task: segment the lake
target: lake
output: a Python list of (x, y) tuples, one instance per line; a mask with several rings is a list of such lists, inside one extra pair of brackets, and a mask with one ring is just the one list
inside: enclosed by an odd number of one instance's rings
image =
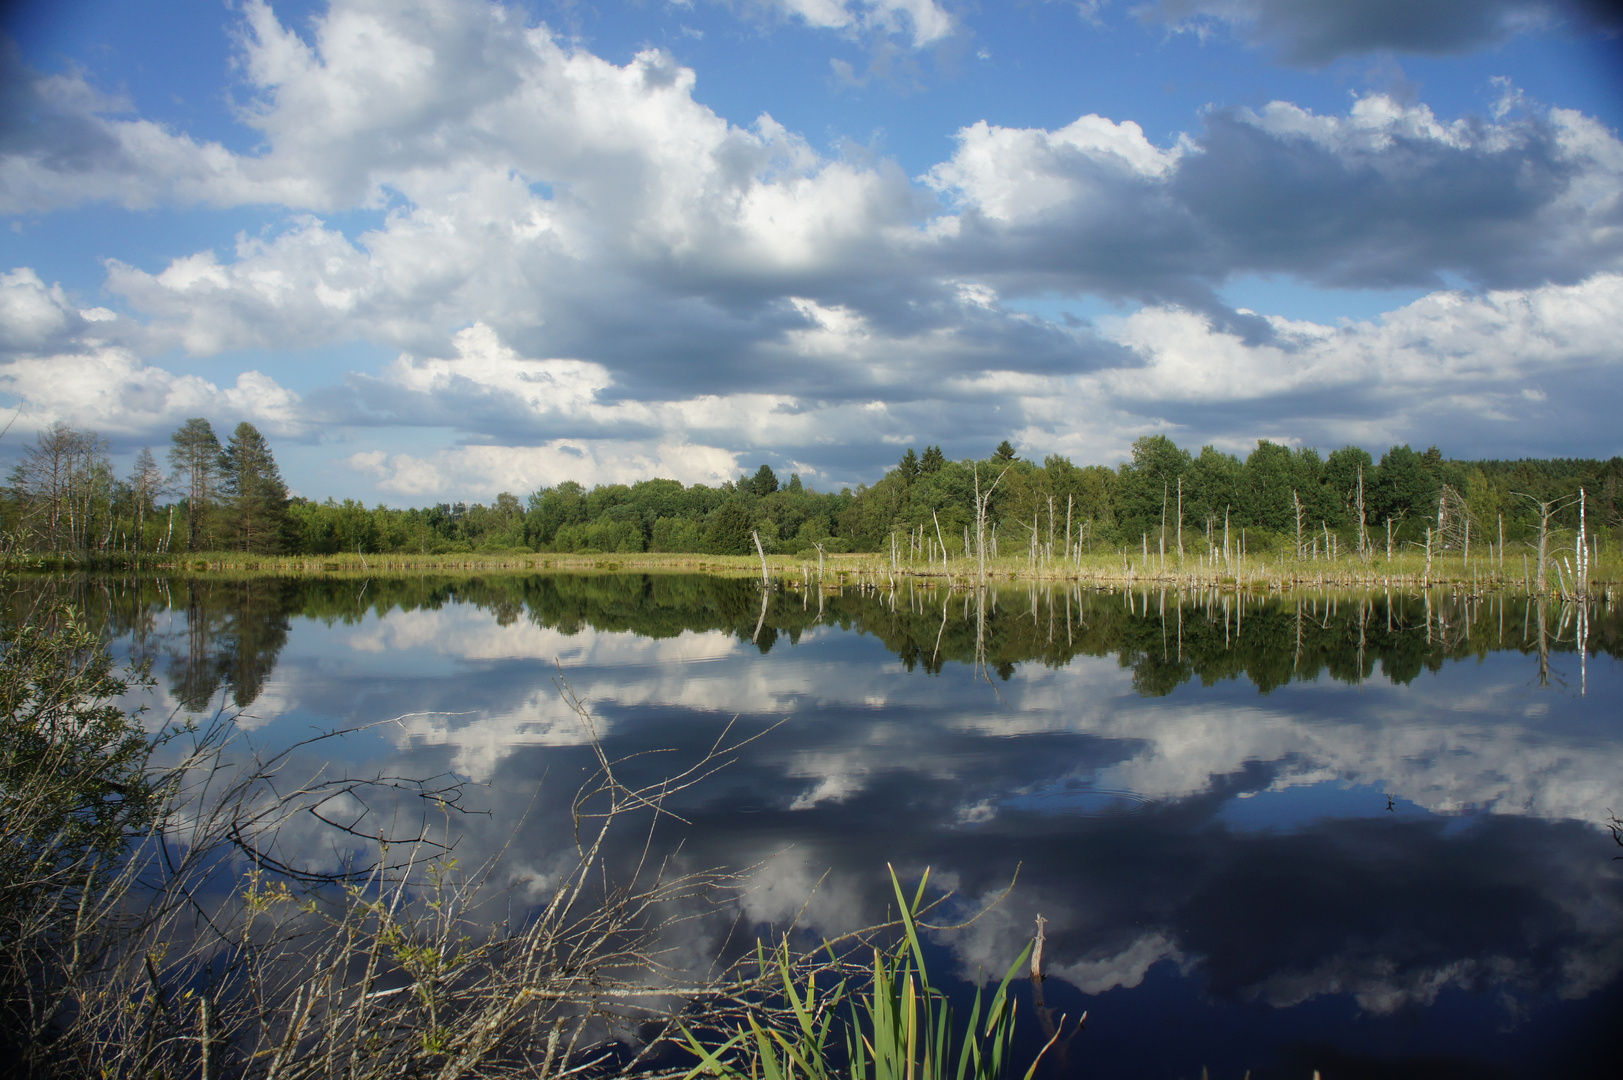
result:
[[(540, 889), (568, 844), (568, 800), (593, 761), (584, 729), (554, 685), (560, 674), (589, 706), (611, 757), (665, 749), (626, 765), (648, 779), (698, 759), (720, 738), (754, 738), (720, 772), (680, 795), (654, 841), (689, 866), (756, 867), (736, 911), (733, 945), (790, 923), (819, 936), (880, 920), (891, 901), (887, 862), (911, 882), (928, 866), (965, 915), (1006, 894), (968, 928), (935, 936), (932, 955), (964, 976), (1004, 971), (1045, 918), (1047, 982), (1021, 985), (1022, 1043), (1031, 1053), (1062, 1015), (1089, 1017), (1047, 1057), (1045, 1074), (1132, 1077), (1438, 1077), (1612, 1076), (1623, 1045), (1623, 866), (1606, 822), (1623, 804), (1623, 616), (1603, 603), (1585, 609), (1503, 595), (1301, 593), (1272, 597), (1009, 586), (978, 596), (919, 585), (762, 590), (758, 583), (700, 576), (603, 574), (471, 578), (282, 579), (80, 578), (18, 589), (67, 588), (109, 631), (118, 655), (151, 660), (157, 686), (137, 696), (153, 721), (225, 707), (257, 746), (282, 747), (325, 729), (366, 727), (319, 750), (338, 769), (425, 777), (449, 772), (468, 783), (458, 855), (468, 866), (499, 855), (504, 880)], [(724, 946), (710, 922), (681, 944), (696, 960)], [(286, 854), (318, 865), (337, 856), (320, 848)]]

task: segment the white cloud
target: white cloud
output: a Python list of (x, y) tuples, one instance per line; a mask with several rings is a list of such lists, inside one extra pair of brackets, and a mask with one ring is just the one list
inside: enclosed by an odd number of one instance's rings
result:
[(1129, 120), (1119, 124), (1090, 113), (1058, 131), (1007, 128), (980, 121), (958, 132), (958, 147), (950, 160), (935, 167), (924, 178), (929, 185), (999, 221), (1013, 224), (1039, 219), (1056, 208), (1091, 204), (1106, 213), (1114, 200), (1104, 186), (1112, 182), (1155, 181), (1166, 177), (1182, 155), (1184, 147), (1162, 150), (1149, 143), (1138, 124)]
[(816, 28), (893, 35), (909, 37), (914, 48), (921, 48), (935, 43), (953, 33), (956, 24), (950, 13), (931, 0), (762, 0), (766, 5), (778, 8), (788, 16)]
[(560, 439), (536, 446), (471, 445), (442, 450), (426, 456), (365, 450), (344, 460), (346, 466), (369, 477), (379, 490), (417, 501), (439, 497), (488, 498), (501, 491), (528, 492), (569, 479), (588, 485), (634, 482), (656, 476), (692, 483), (716, 484), (738, 475), (737, 455), (718, 448), (680, 443), (641, 443), (623, 440), (586, 440)]
[[(1595, 120), (1560, 108), (1487, 122), (1442, 119), (1425, 106), (1367, 93), (1338, 116), (1284, 102), (1208, 112), (1199, 131), (1155, 144), (1137, 124), (1089, 114), (1053, 131), (974, 123), (960, 130), (953, 156), (911, 181), (889, 162), (821, 155), (767, 115), (740, 127), (694, 99), (697, 75), (656, 49), (613, 65), (503, 6), (464, 0), (339, 0), (296, 35), (264, 2), (245, 5), (239, 47), (247, 95), (240, 119), (262, 136), (262, 149), (238, 155), (160, 130), (73, 76), (33, 79), (33, 92), (87, 149), (64, 180), (62, 158), (12, 144), (0, 180), (18, 206), (103, 198), (130, 205), (264, 202), (289, 215), (222, 252), (202, 250), (154, 268), (109, 261), (106, 286), (146, 322), (78, 313), (34, 276), (5, 291), (12, 346), (42, 357), (120, 348), (121, 376), (73, 366), (57, 386), (14, 373), (28, 394), (97, 398), (89, 413), (110, 414), (100, 383), (157, 385), (177, 402), (204, 403), (215, 390), (145, 368), (143, 358), (180, 345), (196, 356), (366, 341), (404, 350), (397, 362), (304, 397), (332, 423), (441, 429), (478, 445), (392, 456), (367, 448), (350, 460), (396, 495), (507, 488), (530, 476), (624, 477), (641, 463), (692, 478), (720, 476), (730, 457), (765, 447), (827, 474), (856, 478), (830, 454), (953, 432), (978, 446), (1018, 432), (1024, 447), (1106, 459), (1155, 426), (1231, 446), (1263, 434), (1311, 442), (1359, 434), (1407, 440), (1420, 417), (1397, 404), (1419, 387), (1457, 418), (1503, 418), (1533, 390), (1560, 406), (1549, 376), (1586, 367), (1610, 386), (1620, 355), (1607, 334), (1623, 252), (1623, 142)], [(1438, 289), (1449, 273), (1497, 291), (1435, 294), (1380, 321), (1333, 328), (1225, 310), (1216, 290), (1235, 273), (1274, 274), (1308, 284)], [(908, 25), (923, 39), (951, 31), (935, 5), (829, 3), (796, 6), (792, 17), (837, 30)], [(1122, 317), (1066, 327), (1016, 307), (1032, 295), (1109, 297), (1129, 305)], [(296, 399), (285, 395), (265, 407), (287, 429)], [(161, 402), (132, 410), (130, 425), (170, 414)], [(369, 228), (335, 223), (356, 207), (373, 212)]]
[[(1455, 415), (1462, 425), (1473, 421), (1522, 422), (1527, 403), (1546, 403), (1540, 380), (1598, 377), (1609, 382), (1618, 378), (1615, 327), (1623, 317), (1623, 275), (1603, 274), (1576, 285), (1495, 291), (1478, 296), (1449, 292), (1430, 295), (1375, 320), (1333, 327), (1269, 317), (1276, 339), (1267, 343), (1247, 342), (1238, 333), (1215, 326), (1210, 317), (1175, 308), (1147, 308), (1105, 324), (1105, 334), (1136, 352), (1142, 362), (1073, 377), (1020, 378), (1010, 374), (989, 380), (1017, 398), (1028, 424), (1025, 445), (1076, 451), (1075, 439), (1087, 433), (1073, 417), (1113, 415), (1124, 433), (1153, 428), (1158, 414), (1220, 402), (1238, 406), (1247, 428), (1207, 428), (1201, 436), (1227, 435), (1240, 447), (1276, 431), (1259, 420), (1270, 414), (1325, 444), (1356, 438), (1378, 446), (1412, 437), (1408, 434)], [(1338, 429), (1312, 417), (1340, 412), (1349, 426)]]
[(60, 285), (46, 286), (34, 270), (25, 267), (0, 275), (0, 335), (5, 361), (0, 367), (0, 390), (17, 398), (20, 407), (15, 423), (23, 430), (43, 428), (58, 421), (112, 435), (148, 436), (193, 415), (248, 419), (274, 435), (302, 431), (306, 422), (299, 397), (259, 371), (242, 371), (231, 386), (222, 387), (197, 375), (180, 375), (143, 361), (136, 350), (119, 339), (141, 334), (106, 308), (76, 309)]

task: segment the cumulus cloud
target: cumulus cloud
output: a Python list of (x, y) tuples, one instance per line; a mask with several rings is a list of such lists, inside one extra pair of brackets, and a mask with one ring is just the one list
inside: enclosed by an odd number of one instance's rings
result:
[(367, 451), (350, 456), (343, 464), (369, 477), (380, 490), (415, 500), (444, 496), (488, 498), (501, 491), (528, 492), (569, 479), (586, 484), (630, 483), (656, 476), (692, 483), (716, 484), (738, 475), (737, 455), (718, 448), (679, 442), (659, 443), (559, 439), (535, 446), (470, 445), (445, 449), (426, 456)]
[(190, 416), (203, 415), (248, 419), (275, 434), (302, 432), (307, 422), (297, 395), (257, 370), (239, 373), (233, 386), (222, 387), (196, 375), (180, 375), (148, 363), (123, 339), (142, 336), (111, 310), (103, 308), (77, 309), (60, 285), (47, 286), (31, 268), (22, 268), (0, 275), (0, 389), (19, 401), (16, 422), (24, 429), (45, 427), (59, 421), (111, 435), (150, 437)]
[[(936, 394), (894, 404), (877, 398), (819, 401), (784, 393), (739, 392), (663, 398), (645, 391), (638, 400), (624, 396), (618, 381), (605, 365), (569, 358), (531, 359), (506, 344), (489, 326), (477, 322), (454, 335), (450, 357), (401, 356), (376, 376), (352, 375), (348, 395), (329, 391), (324, 399), (354, 424), (448, 427), (489, 439), (520, 440), (536, 452), (520, 448), (470, 447), (445, 459), (474, 457), (492, 467), (499, 458), (549, 471), (555, 466), (584, 470), (574, 477), (621, 477), (624, 470), (669, 463), (667, 475), (708, 479), (728, 473), (734, 454), (716, 455), (698, 439), (742, 447), (806, 448), (867, 438), (882, 441), (901, 438), (920, 410), (937, 406)], [(790, 334), (775, 354), (776, 360), (866, 370), (871, 390), (888, 391), (924, 373), (932, 345), (950, 356), (955, 344), (948, 338), (908, 341), (878, 338), (852, 313), (796, 300), (808, 325)], [(390, 466), (389, 483), (405, 483), (408, 475), (425, 484), (434, 473), (420, 458), (407, 457)], [(370, 468), (385, 468), (382, 456), (351, 459)]]
[(1274, 48), (1287, 63), (1316, 67), (1341, 57), (1383, 50), (1434, 55), (1460, 53), (1499, 44), (1521, 34), (1560, 27), (1581, 31), (1615, 27), (1619, 21), (1616, 7), (1597, 0), (1155, 0), (1136, 9), (1141, 18), (1200, 35), (1226, 30), (1247, 40)]
[(27, 67), (10, 38), (0, 38), (0, 213), (12, 214), (50, 210), (95, 201), (108, 201), (139, 209), (170, 202), (226, 204), (247, 201), (277, 201), (276, 192), (258, 189), (240, 173), (241, 160), (217, 143), (200, 143), (151, 121), (128, 117), (132, 106), (125, 100), (98, 92), (78, 74), (43, 76)]
[(1623, 144), (1601, 124), (1566, 109), (1517, 120), (1441, 122), (1424, 104), (1406, 105), (1374, 93), (1357, 99), (1345, 116), (1321, 115), (1288, 102), (1210, 112), (1201, 131), (1164, 151), (1148, 143), (1136, 125), (1089, 116), (1060, 131), (1006, 129), (980, 123), (959, 132), (957, 152), (926, 178), (957, 210), (931, 224), (940, 246), (967, 269), (1104, 295), (1211, 305), (1211, 287), (1233, 273), (1277, 271), (1328, 287), (1441, 286), (1446, 271), (1489, 286), (1576, 280), (1617, 265), (1623, 254)]
[[(613, 65), (506, 7), (464, 0), (337, 0), (298, 35), (259, 1), (241, 9), (242, 122), (263, 136), (260, 150), (236, 155), (151, 126), (77, 77), (12, 72), (7, 94), (32, 96), (28, 125), (8, 127), (0, 155), (0, 198), (35, 209), (80, 202), (273, 204), (287, 216), (225, 250), (201, 250), (153, 268), (109, 261), (106, 287), (144, 321), (100, 338), (142, 356), (179, 346), (198, 356), (368, 340), (403, 350), (399, 361), (305, 393), (303, 407), (335, 424), (449, 428), (471, 444), (455, 450), (352, 458), (391, 493), (429, 493), (491, 469), (485, 489), (581, 462), (582, 476), (615, 476), (643, 460), (698, 479), (766, 447), (807, 473), (856, 478), (901, 443), (952, 430), (972, 453), (1015, 433), (1027, 450), (1109, 459), (1145, 431), (1171, 425), (1186, 437), (1235, 447), (1263, 435), (1299, 441), (1411, 437), (1405, 396), (1423, 388), (1465, 430), (1541, 393), (1553, 418), (1564, 400), (1559, 377), (1587, 368), (1601, 396), (1618, 396), (1617, 352), (1592, 325), (1611, 308), (1623, 256), (1623, 142), (1596, 120), (1563, 108), (1451, 119), (1378, 93), (1359, 96), (1344, 113), (1320, 113), (1289, 102), (1211, 110), (1185, 135), (1156, 143), (1136, 123), (1089, 114), (1054, 130), (976, 123), (959, 130), (953, 155), (912, 180), (889, 161), (823, 155), (766, 114), (741, 127), (694, 99), (697, 75), (655, 48)], [(1220, 292), (1235, 275), (1272, 275), (1329, 289), (1433, 289), (1427, 302), (1358, 327), (1323, 327), (1230, 308)], [(925, 27), (932, 5), (830, 4), (796, 6), (794, 17), (836, 29), (890, 18)], [(82, 338), (84, 317), (30, 295), (17, 333)], [(1128, 308), (1093, 325), (1031, 314), (1030, 300), (1102, 297)], [(334, 223), (359, 208), (367, 226)]]
[(955, 21), (950, 13), (932, 0), (761, 0), (764, 6), (777, 10), (786, 16), (815, 28), (838, 30), (868, 35), (879, 34), (908, 37), (913, 47), (920, 48), (933, 44), (950, 35), (955, 28)]
[(60, 284), (46, 285), (32, 268), (22, 267), (0, 275), (0, 348), (6, 356), (34, 353), (65, 347), (91, 328), (91, 324), (113, 321), (117, 316), (105, 309), (81, 310), (73, 306)]

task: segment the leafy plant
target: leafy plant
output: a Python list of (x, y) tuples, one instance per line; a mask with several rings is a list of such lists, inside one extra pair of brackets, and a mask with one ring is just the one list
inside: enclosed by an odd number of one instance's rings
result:
[(118, 675), (101, 639), (72, 607), (45, 604), (0, 631), (0, 958), (0, 1008), (6, 1011), (6, 1039), (20, 1060), (58, 1023), (73, 984), (108, 948), (107, 929), (118, 913), (106, 901), (127, 868), (123, 859), (130, 844), (149, 830), (161, 808), (163, 791), (146, 767), (153, 745), (138, 723), (115, 703), (141, 675)]
[[(899, 906), (903, 939), (888, 951), (874, 947), (866, 994), (851, 992), (849, 978), (820, 993), (815, 969), (802, 980), (786, 939), (768, 956), (759, 944), (757, 953), (764, 984), (773, 967), (790, 1025), (763, 1024), (757, 1012), (748, 1013), (747, 1026), (716, 1046), (709, 1046), (684, 1027), (688, 1049), (701, 1060), (686, 1080), (708, 1073), (729, 1080), (827, 1080), (847, 1076), (856, 1080), (996, 1080), (1005, 1074), (1014, 1038), (1016, 1003), (1009, 991), (1014, 977), (1027, 963), (1032, 947), (1028, 945), (1009, 969), (988, 1004), (978, 987), (969, 1017), (960, 1035), (947, 996), (930, 982), (918, 928), (929, 873), (927, 869), (909, 901), (892, 867), (889, 873)], [(834, 1057), (833, 1028), (843, 1009), (845, 1017), (842, 1059)], [(1052, 1039), (1024, 1073), (1026, 1080), (1033, 1076)]]

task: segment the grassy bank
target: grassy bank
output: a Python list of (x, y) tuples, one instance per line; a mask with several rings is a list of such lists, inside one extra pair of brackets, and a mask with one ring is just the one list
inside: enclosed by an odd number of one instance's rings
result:
[[(1132, 587), (1149, 584), (1167, 587), (1282, 591), (1297, 587), (1392, 588), (1442, 587), (1472, 591), (1539, 592), (1535, 552), (1513, 547), (1467, 558), (1455, 553), (1427, 556), (1423, 551), (1330, 558), (1296, 558), (1287, 553), (1222, 557), (1221, 552), (1183, 556), (1128, 551), (1077, 553), (1068, 558), (1001, 557), (984, 560), (956, 558), (932, 562), (876, 554), (729, 556), (683, 553), (500, 553), (440, 555), (351, 553), (320, 556), (269, 556), (219, 552), (81, 559), (62, 556), (20, 556), (11, 561), (14, 569), (34, 572), (137, 569), (197, 576), (326, 576), (353, 578), (403, 574), (666, 573), (770, 578), (776, 583), (793, 587), (810, 582), (888, 587), (905, 578), (934, 579), (951, 587), (969, 586), (983, 574), (987, 581), (1079, 582), (1098, 587)], [(1611, 598), (1623, 583), (1623, 555), (1605, 549), (1580, 568), (1570, 548), (1555, 554), (1548, 563), (1543, 590), (1551, 595)]]

